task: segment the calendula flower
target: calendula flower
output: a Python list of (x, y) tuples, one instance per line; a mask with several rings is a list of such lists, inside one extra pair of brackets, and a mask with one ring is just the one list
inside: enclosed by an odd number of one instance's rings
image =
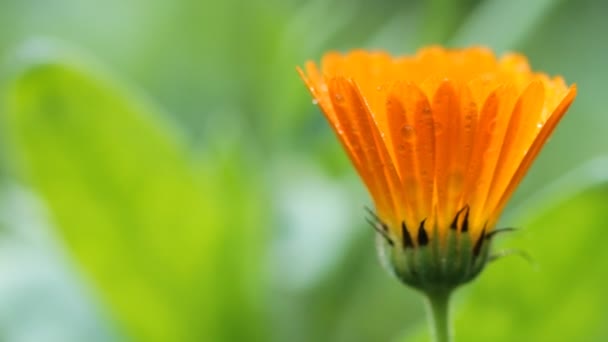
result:
[(380, 248), (390, 270), (404, 282), (428, 293), (447, 293), (459, 284), (469, 281), (479, 273), (488, 258), (489, 245), (502, 210), (576, 95), (576, 86), (568, 87), (561, 77), (551, 77), (531, 70), (525, 57), (518, 54), (507, 54), (498, 59), (489, 49), (478, 47), (451, 50), (438, 47), (420, 49), (414, 56), (393, 57), (387, 53), (358, 50), (345, 54), (331, 52), (324, 55), (319, 67), (313, 62), (307, 62), (304, 69), (297, 69), (314, 98), (313, 102), (319, 105), (372, 197), (376, 211), (372, 214), (381, 239)]

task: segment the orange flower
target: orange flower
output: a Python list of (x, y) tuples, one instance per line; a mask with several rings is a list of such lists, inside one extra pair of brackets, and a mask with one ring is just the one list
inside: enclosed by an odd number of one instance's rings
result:
[(473, 243), (488, 235), (494, 227), (503, 208), (576, 95), (576, 86), (568, 87), (561, 77), (552, 77), (531, 71), (526, 58), (518, 54), (508, 54), (498, 59), (490, 50), (480, 47), (450, 50), (438, 47), (420, 49), (414, 56), (393, 57), (384, 52), (353, 51), (346, 54), (331, 52), (323, 56), (320, 67), (309, 61), (299, 73), (328, 120), (373, 199), (379, 221), (385, 226), (387, 239), (417, 245), (436, 239), (444, 244), (451, 229), (468, 232)]

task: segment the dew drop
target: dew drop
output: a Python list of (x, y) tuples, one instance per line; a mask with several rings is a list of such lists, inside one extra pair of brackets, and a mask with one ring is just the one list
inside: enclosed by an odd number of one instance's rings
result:
[(415, 132), (413, 127), (409, 125), (405, 125), (400, 129), (401, 135), (404, 139), (409, 140), (413, 138)]
[(537, 128), (539, 128), (539, 129), (543, 127), (543, 125), (540, 121), (538, 124), (537, 122)]
[(442, 123), (436, 121), (435, 123), (434, 121), (434, 129), (435, 135), (439, 135), (443, 134), (444, 128)]
[(344, 96), (341, 94), (335, 94), (334, 96), (335, 100), (339, 102), (343, 102), (344, 100)]
[(312, 99), (312, 104), (314, 105), (318, 105), (319, 101), (316, 99)]
[(496, 124), (497, 124), (495, 119), (493, 119), (488, 125), (488, 130), (487, 128), (488, 133), (493, 134), (494, 130), (495, 130)]

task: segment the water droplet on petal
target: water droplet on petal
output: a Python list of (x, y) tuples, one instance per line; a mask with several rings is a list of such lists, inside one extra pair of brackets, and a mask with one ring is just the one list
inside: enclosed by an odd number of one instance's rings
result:
[(435, 135), (439, 135), (443, 134), (443, 132), (444, 128), (442, 123), (438, 122), (434, 122), (434, 129)]
[(335, 94), (334, 96), (335, 100), (339, 102), (343, 102), (344, 100), (344, 96), (341, 94)]
[(539, 129), (543, 127), (543, 123), (539, 122), (538, 124), (537, 122), (537, 128), (539, 128)]
[(400, 131), (403, 138), (407, 140), (409, 140), (413, 138), (415, 134), (414, 128), (412, 126), (408, 125), (404, 125), (401, 129)]
[(497, 123), (496, 120), (497, 119), (493, 119), (488, 125), (488, 133), (493, 134), (494, 131)]
[(312, 99), (312, 104), (314, 105), (318, 105), (319, 101), (316, 99)]

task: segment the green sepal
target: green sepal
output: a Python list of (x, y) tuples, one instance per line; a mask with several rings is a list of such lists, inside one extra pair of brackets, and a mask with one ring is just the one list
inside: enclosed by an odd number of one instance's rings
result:
[(426, 245), (405, 246), (398, 243), (390, 242), (383, 238), (377, 240), (377, 245), (382, 263), (386, 268), (402, 282), (426, 293), (440, 292), (453, 289), (477, 277), (488, 261), (491, 241), (484, 235), (473, 241), (469, 232), (464, 232), (453, 229), (449, 229), (446, 235), (445, 241), (440, 241), (437, 234), (433, 234)]

